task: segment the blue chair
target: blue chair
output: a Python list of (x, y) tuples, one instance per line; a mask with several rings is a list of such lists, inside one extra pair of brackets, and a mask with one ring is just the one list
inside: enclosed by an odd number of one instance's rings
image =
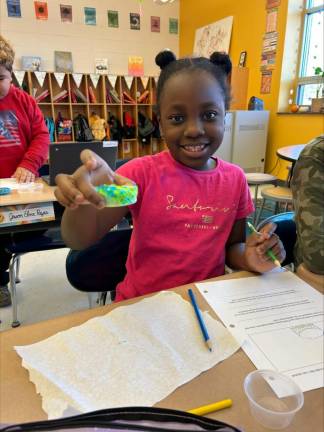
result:
[(18, 235), (17, 239), (13, 234), (11, 242), (4, 246), (6, 249), (12, 256), (9, 267), (9, 286), (11, 295), (13, 316), (12, 327), (18, 327), (20, 324), (17, 314), (17, 301), (16, 284), (20, 281), (18, 276), (20, 264), (20, 259), (22, 255), (31, 252), (38, 252), (46, 250), (50, 250), (67, 247), (66, 246), (61, 236), (60, 228), (58, 227), (48, 228), (45, 232), (39, 232), (35, 231), (35, 234), (29, 238), (20, 240)]
[(272, 222), (276, 224), (277, 228), (275, 232), (280, 238), (286, 251), (286, 257), (281, 266), (289, 265), (294, 263), (294, 246), (296, 242), (297, 237), (296, 230), (296, 225), (294, 219), (294, 212), (286, 212), (284, 213), (279, 213), (271, 216), (265, 219), (256, 227), (258, 231), (268, 223)]

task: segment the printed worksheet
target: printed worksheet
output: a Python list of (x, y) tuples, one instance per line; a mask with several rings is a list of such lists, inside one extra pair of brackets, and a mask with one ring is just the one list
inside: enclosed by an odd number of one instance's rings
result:
[(257, 368), (276, 370), (290, 376), (305, 391), (318, 388), (323, 386), (323, 295), (292, 273), (287, 271), (280, 273), (270, 273), (254, 277), (196, 284), (199, 290), (209, 304), (236, 338), (242, 343), (242, 348)]

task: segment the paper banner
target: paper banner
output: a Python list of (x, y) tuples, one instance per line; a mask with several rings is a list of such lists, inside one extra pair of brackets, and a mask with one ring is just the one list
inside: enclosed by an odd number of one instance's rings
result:
[(133, 81), (133, 77), (131, 76), (126, 76), (124, 77), (128, 88), (130, 91)]
[(82, 74), (74, 73), (72, 75), (75, 82), (78, 88), (79, 88), (82, 80), (83, 75)]
[(153, 79), (153, 80), (155, 83), (155, 85), (157, 85), (159, 77), (158, 76), (154, 76)]
[(25, 76), (25, 71), (16, 71), (18, 70), (14, 71), (14, 75), (17, 80), (20, 87), (21, 87)]
[(90, 78), (95, 88), (97, 87), (100, 76), (101, 75), (95, 74), (90, 74)]
[(149, 79), (150, 78), (146, 76), (142, 76), (141, 79), (144, 89), (146, 89), (148, 84)]
[(65, 77), (65, 73), (61, 72), (54, 72), (54, 75), (60, 87), (62, 87), (63, 82)]
[(109, 82), (110, 82), (113, 88), (115, 88), (116, 80), (117, 80), (117, 76), (115, 75), (108, 75)]
[(46, 77), (46, 72), (42, 71), (35, 71), (34, 73), (40, 86), (43, 87), (44, 81)]

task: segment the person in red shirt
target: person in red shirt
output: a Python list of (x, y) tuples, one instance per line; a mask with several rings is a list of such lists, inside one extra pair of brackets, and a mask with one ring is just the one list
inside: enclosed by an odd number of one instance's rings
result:
[[(36, 101), (24, 91), (15, 87), (12, 83), (12, 70), (14, 59), (14, 51), (8, 42), (0, 34), (0, 178), (7, 178), (11, 177), (16, 178), (18, 182), (33, 182), (38, 175), (38, 171), (48, 157), (49, 140), (49, 134), (42, 113), (38, 107)], [(11, 305), (11, 300), (7, 285), (9, 280), (8, 268), (11, 257), (5, 250), (3, 245), (7, 240), (5, 235), (0, 235), (0, 307)]]

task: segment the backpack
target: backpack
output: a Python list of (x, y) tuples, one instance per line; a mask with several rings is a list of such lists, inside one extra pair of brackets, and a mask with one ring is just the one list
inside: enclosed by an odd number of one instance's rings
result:
[(90, 128), (87, 120), (86, 117), (81, 114), (79, 114), (74, 118), (73, 123), (75, 138), (76, 141), (82, 141), (80, 142), (90, 141), (94, 140), (94, 138)]
[(132, 139), (136, 137), (136, 130), (134, 121), (132, 117), (129, 112), (125, 111), (123, 115), (123, 138), (128, 139)]
[(123, 134), (123, 130), (120, 122), (114, 115), (110, 115), (108, 122), (109, 126), (110, 134), (110, 139), (116, 141), (121, 142), (122, 140)]
[(149, 143), (149, 139), (155, 128), (154, 125), (150, 119), (142, 114), (141, 112), (138, 112), (138, 133), (140, 140), (142, 144), (147, 144)]
[(56, 125), (57, 137), (58, 141), (72, 141), (72, 120), (63, 118), (61, 113), (59, 111), (56, 121)]
[(105, 139), (107, 134), (106, 135), (105, 120), (101, 118), (96, 114), (92, 114), (89, 119), (89, 124), (93, 135), (95, 140), (100, 140), (100, 141)]
[(54, 121), (52, 117), (45, 117), (45, 123), (48, 130), (49, 131), (50, 141), (53, 142), (55, 141), (55, 125)]

